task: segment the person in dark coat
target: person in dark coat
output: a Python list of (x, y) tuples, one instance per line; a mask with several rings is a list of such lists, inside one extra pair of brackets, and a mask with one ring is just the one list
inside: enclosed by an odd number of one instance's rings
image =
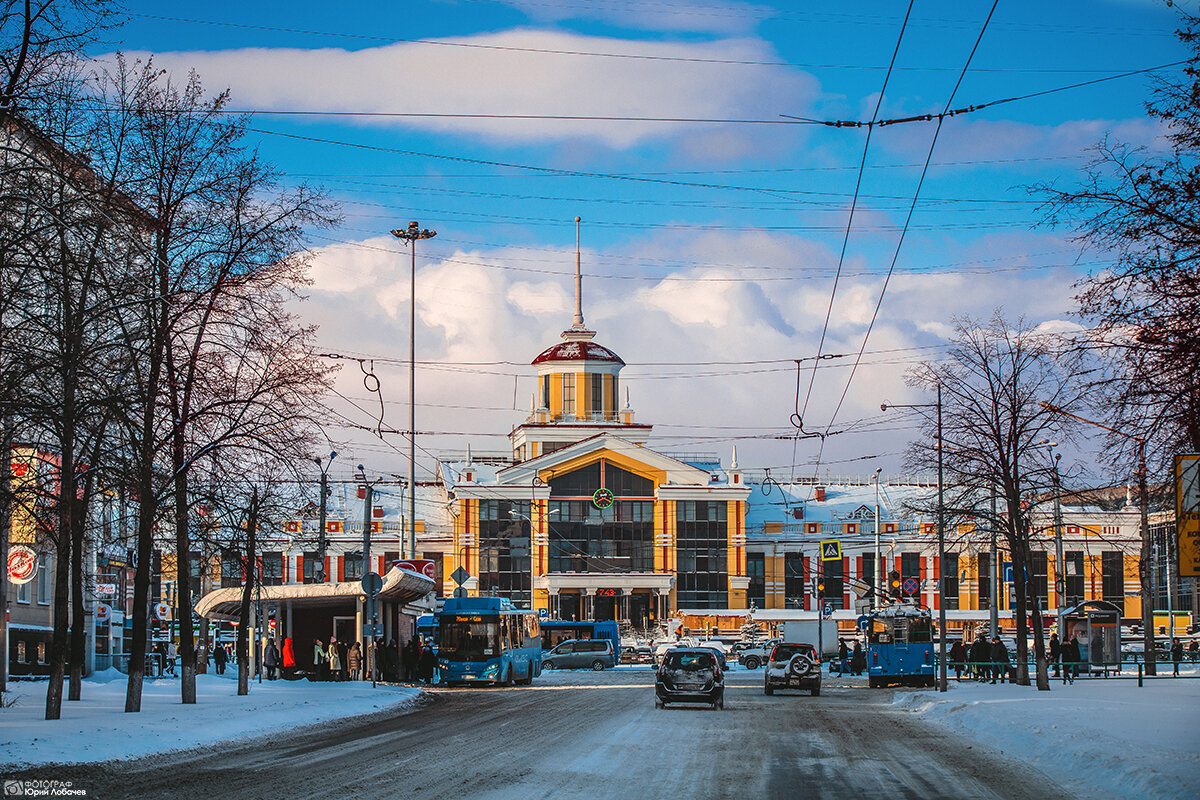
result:
[(982, 632), (979, 636), (972, 644), (969, 651), (969, 659), (974, 675), (974, 679), (978, 681), (986, 680), (989, 676), (989, 670), (986, 663), (990, 657), (990, 648), (984, 635)]
[(402, 667), (402, 673), (401, 680), (404, 682), (414, 682), (417, 678), (417, 665), (419, 657), (419, 648), (416, 636), (408, 640), (404, 646), (401, 657)]
[(273, 637), (271, 637), (264, 651), (263, 658), (263, 665), (266, 670), (268, 680), (276, 680), (276, 673), (280, 660), (279, 652)]
[(849, 671), (849, 649), (844, 639), (839, 639), (838, 652), (838, 659), (839, 673), (844, 674)]
[(1062, 647), (1057, 633), (1052, 633), (1049, 644), (1049, 655), (1050, 661), (1053, 665), (1054, 669), (1053, 677), (1059, 677), (1061, 656), (1062, 656)]
[(432, 647), (427, 645), (421, 648), (418, 660), (418, 673), (419, 679), (427, 685), (432, 683), (435, 665), (435, 659)]
[(225, 670), (228, 659), (228, 655), (224, 647), (218, 644), (213, 651), (216, 674), (221, 675), (225, 674)]
[(990, 648), (990, 657), (992, 674), (991, 683), (995, 684), (998, 676), (1002, 685), (1008, 676), (1011, 666), (1009, 660), (1009, 654), (1005, 645), (1002, 641), (999, 636), (994, 636)]
[(1081, 656), (1077, 637), (1072, 635), (1071, 639), (1062, 647), (1063, 679), (1064, 683), (1073, 683), (1075, 678), (1078, 673)]
[(949, 655), (950, 662), (954, 669), (956, 674), (956, 680), (961, 681), (961, 676), (967, 660), (967, 649), (961, 640), (956, 640), (951, 648)]
[(1180, 665), (1183, 658), (1183, 642), (1177, 638), (1171, 648), (1170, 652), (1173, 663), (1173, 674), (1177, 676), (1179, 673)]
[(1189, 658), (1193, 663), (1197, 662), (1198, 658), (1200, 655), (1200, 641), (1193, 639), (1188, 648)]
[(393, 682), (400, 682), (400, 656), (399, 645), (394, 637), (388, 643), (385, 649), (386, 661), (386, 680)]
[(867, 666), (866, 662), (865, 653), (862, 648), (861, 643), (856, 641), (854, 644), (850, 662), (851, 670), (851, 674), (855, 676), (860, 676)]

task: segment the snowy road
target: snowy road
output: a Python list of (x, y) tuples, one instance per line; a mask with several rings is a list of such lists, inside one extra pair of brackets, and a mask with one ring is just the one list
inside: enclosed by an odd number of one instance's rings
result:
[(1058, 797), (1051, 779), (1026, 765), (963, 742), (890, 705), (892, 691), (868, 690), (863, 684), (827, 680), (820, 698), (796, 694), (765, 697), (760, 672), (735, 671), (728, 676), (725, 711), (696, 707), (653, 708), (653, 671), (623, 669), (601, 673), (548, 673), (531, 688), (435, 690), (418, 712), (387, 712), (246, 744), (109, 764), (41, 768), (16, 777), (71, 780), (91, 798), (155, 797), (256, 798), (343, 797), (366, 798), (629, 798), (633, 797), (776, 798), (864, 796), (927, 798)]

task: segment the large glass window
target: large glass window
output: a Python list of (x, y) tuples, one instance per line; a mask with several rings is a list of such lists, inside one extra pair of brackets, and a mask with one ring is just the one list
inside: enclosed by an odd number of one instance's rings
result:
[(1124, 614), (1124, 557), (1121, 551), (1103, 551), (1101, 556), (1103, 600), (1114, 603)]
[(228, 588), (242, 586), (242, 563), (241, 559), (237, 553), (233, 551), (230, 551), (221, 553), (221, 588)]
[(862, 573), (858, 578), (873, 588), (875, 586), (877, 578), (875, 564), (874, 553), (864, 553), (862, 557)]
[(902, 587), (904, 581), (910, 578), (916, 579), (920, 588), (920, 571), (921, 557), (919, 553), (906, 553), (901, 553), (901, 573)]
[(590, 374), (590, 390), (589, 397), (590, 409), (593, 414), (600, 414), (603, 410), (603, 374), (595, 373)]
[(726, 503), (719, 501), (677, 501), (677, 584), (677, 603), (680, 608), (724, 608), (728, 606), (728, 570), (727, 561), (728, 545)]
[(798, 609), (803, 608), (806, 591), (805, 580), (804, 558), (802, 553), (796, 552), (784, 553), (784, 577), (785, 603), (788, 608)]
[(48, 553), (38, 554), (38, 603), (42, 605), (49, 605), (52, 600), (52, 594), (51, 590), (53, 578), (50, 567), (50, 557)]
[(619, 379), (617, 375), (613, 375), (610, 382), (610, 390), (611, 394), (610, 399), (610, 407), (614, 415), (620, 408), (619, 401)]
[(308, 584), (315, 583), (319, 581), (324, 569), (323, 564), (317, 552), (303, 552), (303, 583)]
[(1046, 551), (1032, 551), (1030, 555), (1030, 571), (1029, 580), (1031, 605), (1034, 598), (1041, 598), (1043, 611), (1048, 607), (1048, 560)]
[(343, 554), (343, 581), (361, 581), (363, 574), (363, 558), (361, 552), (352, 552)]
[(604, 475), (605, 487), (612, 491), (617, 497), (653, 497), (655, 491), (653, 481), (649, 479), (623, 469), (613, 464), (606, 462)]
[(944, 563), (942, 567), (944, 578), (944, 585), (942, 590), (944, 607), (948, 610), (954, 610), (959, 608), (959, 589), (958, 554), (954, 552), (946, 552)]
[(1065, 587), (1065, 605), (1071, 607), (1083, 602), (1085, 589), (1084, 570), (1084, 553), (1080, 551), (1066, 551), (1064, 555)]
[(549, 505), (549, 572), (652, 572), (654, 568), (653, 535), (653, 501), (617, 499), (608, 509), (599, 509), (589, 500), (551, 501)]
[(991, 563), (990, 553), (980, 553), (977, 557), (978, 574), (977, 578), (978, 584), (979, 610), (990, 609), (991, 605), (992, 586)]
[(281, 585), (283, 576), (283, 560), (284, 556), (282, 551), (267, 551), (262, 554), (262, 579), (263, 585), (270, 586)]
[(757, 608), (765, 608), (765, 554), (749, 552), (746, 556), (749, 581), (747, 596), (747, 603), (754, 602)]
[(552, 497), (591, 497), (600, 487), (600, 466), (597, 462), (562, 475), (551, 477), (549, 483)]
[(522, 500), (485, 500), (479, 502), (479, 593), (508, 598), (515, 604), (529, 607), (531, 600), (531, 580), (530, 536), (531, 502)]
[(824, 601), (835, 609), (845, 608), (844, 597), (844, 563), (842, 559), (827, 561), (822, 561), (822, 579), (824, 586)]
[(574, 373), (567, 373), (562, 375), (562, 409), (564, 414), (574, 414), (576, 405), (576, 385)]

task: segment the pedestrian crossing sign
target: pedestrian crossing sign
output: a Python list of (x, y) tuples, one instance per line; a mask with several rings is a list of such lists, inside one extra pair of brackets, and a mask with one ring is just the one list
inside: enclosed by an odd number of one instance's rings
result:
[(820, 542), (821, 550), (821, 557), (823, 561), (834, 561), (841, 560), (842, 557), (840, 545), (840, 540), (825, 540)]

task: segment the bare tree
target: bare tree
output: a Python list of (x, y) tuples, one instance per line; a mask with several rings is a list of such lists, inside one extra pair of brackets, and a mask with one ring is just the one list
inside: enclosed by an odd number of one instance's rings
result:
[[(1070, 419), (1043, 408), (1042, 401), (1067, 410), (1078, 408), (1084, 397), (1078, 374), (1078, 357), (1064, 350), (1057, 337), (1039, 333), (1020, 320), (1011, 325), (997, 311), (985, 326), (967, 318), (954, 320), (955, 332), (945, 360), (923, 363), (909, 372), (908, 383), (931, 391), (940, 386), (943, 397), (943, 456), (946, 479), (945, 505), (948, 518), (983, 520), (1003, 532), (1013, 561), (1016, 602), (1018, 682), (1029, 685), (1027, 644), (1030, 597), (1029, 583), (1032, 530), (1029, 498), (1051, 486), (1052, 477), (1044, 441), (1054, 437), (1061, 443), (1071, 434)], [(935, 422), (926, 420), (928, 438), (912, 443), (906, 462), (914, 468), (928, 470), (938, 459)], [(1049, 689), (1040, 613), (1033, 615), (1038, 689)], [(994, 518), (987, 501), (993, 492), (1002, 500)]]

